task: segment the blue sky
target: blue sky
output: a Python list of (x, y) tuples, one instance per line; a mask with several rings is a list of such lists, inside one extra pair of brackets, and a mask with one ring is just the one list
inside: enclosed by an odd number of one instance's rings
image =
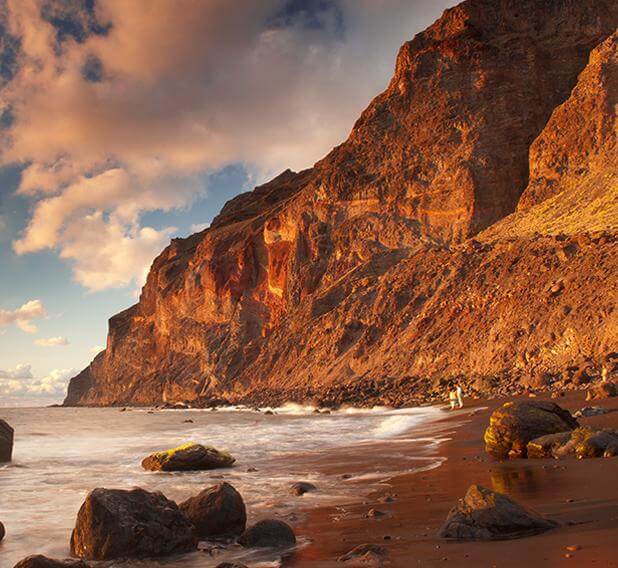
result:
[(345, 138), (363, 107), (389, 83), (399, 46), (435, 20), (453, 2), (428, 0), (247, 0), (231, 12), (226, 0), (151, 1), (147, 0), (9, 0), (0, 7), (0, 277), (0, 406), (61, 401), (68, 378), (89, 363), (97, 346), (105, 346), (108, 317), (134, 303), (151, 260), (175, 236), (185, 236), (209, 223), (227, 200), (289, 167), (297, 170), (311, 165)]

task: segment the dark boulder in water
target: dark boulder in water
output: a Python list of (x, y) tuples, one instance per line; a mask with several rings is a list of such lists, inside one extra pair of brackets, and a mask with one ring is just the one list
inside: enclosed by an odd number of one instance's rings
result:
[(3, 540), (6, 533), (4, 525), (0, 521), (0, 542)]
[(246, 530), (238, 540), (238, 543), (245, 547), (251, 548), (255, 547), (266, 548), (288, 548), (296, 545), (296, 537), (291, 527), (283, 521), (269, 519), (260, 521)]
[(22, 560), (15, 565), (14, 568), (89, 568), (88, 564), (81, 560), (67, 559), (63, 560), (53, 559), (40, 555), (32, 555)]
[(543, 532), (556, 527), (557, 523), (544, 518), (537, 513), (524, 507), (503, 494), (485, 488), (478, 485), (471, 485), (465, 496), (450, 512), (445, 523), (438, 532), (441, 538), (461, 540), (491, 540), (517, 538)]
[(189, 551), (195, 548), (192, 525), (186, 515), (180, 511), (175, 502), (169, 500), (161, 493), (151, 493), (139, 488), (131, 490), (121, 490), (97, 488), (87, 496), (78, 513), (75, 527), (71, 537), (71, 553), (77, 557), (93, 560), (105, 560), (119, 558), (138, 558), (157, 557), (169, 554)]
[(0, 463), (10, 462), (12, 458), (12, 454), (14, 435), (14, 429), (5, 421), (0, 418)]
[(246, 510), (244, 502), (238, 491), (226, 481), (217, 485), (204, 490), (197, 495), (188, 499), (179, 505), (180, 510), (187, 516), (193, 525), (195, 535), (200, 538), (206, 538), (230, 536), (237, 536), (242, 534), (246, 526)]
[(186, 471), (207, 470), (233, 466), (235, 459), (227, 452), (218, 450), (212, 447), (193, 443), (189, 443), (169, 450), (153, 453), (146, 457), (141, 464), (144, 469), (152, 471)]

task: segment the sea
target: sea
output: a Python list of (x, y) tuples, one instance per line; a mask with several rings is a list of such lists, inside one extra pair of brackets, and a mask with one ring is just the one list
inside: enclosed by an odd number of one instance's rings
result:
[[(313, 408), (291, 404), (266, 413), (238, 407), (213, 410), (171, 410), (100, 408), (0, 408), (0, 416), (16, 430), (12, 463), (0, 465), (0, 520), (6, 528), (6, 537), (0, 544), (0, 568), (12, 568), (17, 561), (34, 553), (56, 558), (70, 557), (69, 539), (79, 509), (88, 492), (98, 487), (124, 489), (136, 487), (162, 492), (177, 503), (224, 479), (240, 492), (247, 506), (249, 524), (264, 518), (280, 518), (293, 526), (308, 508), (356, 501), (398, 474), (435, 468), (446, 458), (440, 456), (440, 444), (449, 437), (444, 422), (447, 413), (435, 407), (401, 409), (375, 408), (320, 412)], [(198, 472), (145, 472), (140, 465), (142, 459), (152, 452), (171, 448), (189, 442), (203, 443), (230, 451), (237, 460), (233, 468)], [(100, 566), (128, 568), (162, 566), (209, 568), (225, 561), (243, 562), (252, 566), (279, 566), (281, 559), (272, 551), (245, 550), (237, 546), (222, 548), (202, 543), (198, 552), (156, 560), (110, 561)], [(309, 480), (319, 490), (297, 498), (290, 493), (291, 483)], [(299, 533), (299, 547), (307, 544)]]

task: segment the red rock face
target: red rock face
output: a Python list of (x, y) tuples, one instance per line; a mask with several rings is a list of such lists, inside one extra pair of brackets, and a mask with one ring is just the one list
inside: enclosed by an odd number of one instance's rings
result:
[[(595, 190), (602, 206), (591, 209), (593, 233), (552, 213), (571, 206), (580, 187), (555, 191), (566, 170), (586, 167), (600, 176), (611, 168), (611, 119), (615, 63), (615, 39), (589, 53), (617, 28), (618, 8), (610, 1), (471, 0), (447, 11), (439, 21), (401, 48), (392, 82), (365, 110), (347, 140), (310, 169), (299, 173), (286, 171), (270, 182), (228, 202), (209, 230), (171, 243), (154, 262), (138, 304), (111, 318), (107, 348), (70, 384), (66, 404), (148, 404), (183, 400), (190, 402), (320, 398), (344, 385), (362, 403), (380, 399), (397, 405), (440, 388), (440, 379), (465, 376), (468, 385), (478, 381), (495, 384), (542, 370), (557, 372), (581, 357), (602, 358), (616, 338), (612, 271), (616, 268), (615, 217), (615, 184), (603, 184)], [(587, 132), (583, 142), (574, 145), (570, 129)], [(604, 155), (594, 162), (585, 156)]]
[(616, 140), (616, 106), (618, 102), (618, 32), (614, 32), (608, 39), (592, 51), (588, 65), (581, 74), (578, 81), (569, 98), (554, 110), (546, 127), (530, 147), (530, 182), (519, 203), (518, 209), (523, 211), (556, 195), (582, 185), (592, 177), (608, 191), (613, 187), (615, 197), (618, 182), (615, 176), (618, 169), (618, 146)]

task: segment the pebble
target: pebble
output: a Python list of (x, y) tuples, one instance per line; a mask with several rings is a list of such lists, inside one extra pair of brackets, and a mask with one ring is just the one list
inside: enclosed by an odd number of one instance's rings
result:
[(381, 517), (386, 515), (386, 513), (376, 509), (371, 509), (364, 515), (368, 518), (376, 518)]

